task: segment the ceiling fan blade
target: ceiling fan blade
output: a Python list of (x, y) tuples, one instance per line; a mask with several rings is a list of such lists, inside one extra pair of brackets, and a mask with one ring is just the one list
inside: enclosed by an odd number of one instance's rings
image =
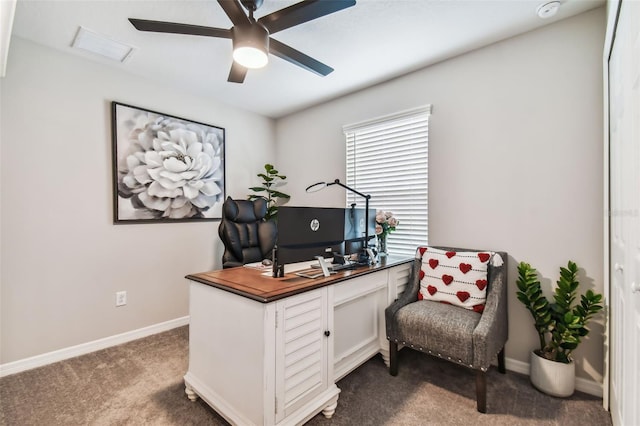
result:
[[(352, 6), (356, 4), (356, 0), (306, 0), (262, 17), (258, 21), (267, 28), (270, 34), (307, 22)], [(223, 2), (223, 0), (218, 1)]]
[(274, 39), (270, 38), (270, 53), (289, 62), (321, 76), (325, 76), (334, 71), (334, 69), (320, 62), (289, 46)]
[(217, 28), (186, 24), (148, 20), (129, 18), (129, 20), (136, 29), (140, 31), (193, 35), (214, 37), (227, 38), (231, 38), (231, 31), (227, 29), (223, 29)]
[(228, 78), (228, 82), (243, 83), (248, 69), (244, 67), (233, 61)]
[(218, 0), (218, 2), (222, 8), (234, 25), (245, 25), (251, 23), (248, 17), (245, 13), (243, 8), (240, 3), (236, 0)]

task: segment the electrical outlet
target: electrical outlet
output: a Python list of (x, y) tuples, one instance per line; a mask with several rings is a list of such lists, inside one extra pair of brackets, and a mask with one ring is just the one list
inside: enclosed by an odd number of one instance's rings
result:
[(127, 295), (126, 291), (120, 291), (116, 292), (116, 307), (122, 306), (126, 305), (127, 301)]

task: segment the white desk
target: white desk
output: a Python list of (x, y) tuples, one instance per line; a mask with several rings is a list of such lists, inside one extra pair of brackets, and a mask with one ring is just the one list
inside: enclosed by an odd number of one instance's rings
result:
[(397, 298), (407, 284), (411, 259), (387, 259), (381, 264), (338, 273), (327, 278), (309, 279), (287, 274), (281, 278), (266, 277), (259, 271), (243, 267), (189, 275), (190, 305), (189, 369), (185, 376), (185, 392), (192, 401), (200, 397), (229, 422), (238, 425), (300, 425), (321, 411), (329, 419), (336, 410), (340, 389), (335, 385), (338, 380), (379, 352), (388, 364), (388, 344), (385, 337), (384, 309)]

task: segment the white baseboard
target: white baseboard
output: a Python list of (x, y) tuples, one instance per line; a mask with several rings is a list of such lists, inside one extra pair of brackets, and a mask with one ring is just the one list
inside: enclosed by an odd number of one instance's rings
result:
[[(575, 386), (576, 390), (598, 397), (603, 397), (603, 391), (602, 384), (595, 381), (582, 378), (576, 378), (576, 382)], [(523, 374), (529, 376), (530, 364), (528, 363), (508, 358), (505, 358), (505, 368), (514, 372)]]
[(164, 322), (93, 341), (62, 349), (4, 364), (0, 364), (0, 377), (3, 377), (57, 362), (128, 342), (189, 324), (189, 315)]

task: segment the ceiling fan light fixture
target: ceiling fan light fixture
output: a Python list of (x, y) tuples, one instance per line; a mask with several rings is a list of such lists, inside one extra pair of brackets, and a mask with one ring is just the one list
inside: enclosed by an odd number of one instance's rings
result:
[(255, 23), (249, 26), (236, 26), (232, 29), (233, 51), (233, 60), (246, 68), (252, 69), (261, 68), (267, 65), (268, 61), (269, 43), (269, 38), (268, 31), (260, 24)]
[(234, 61), (243, 66), (250, 69), (255, 69), (262, 68), (267, 65), (268, 61), (268, 57), (266, 53), (259, 49), (252, 47), (238, 47), (234, 49), (233, 56)]
[(355, 5), (357, 0), (304, 0), (265, 15), (256, 20), (253, 15), (265, 0), (218, 0), (219, 4), (234, 26), (229, 29), (173, 22), (156, 21), (141, 19), (129, 18), (130, 23), (138, 30), (142, 31), (233, 39), (233, 60), (227, 81), (231, 83), (243, 83), (249, 69), (267, 66), (270, 53), (292, 64), (321, 76), (325, 76), (334, 71), (331, 67), (275, 39), (270, 39), (269, 35), (328, 15)]

